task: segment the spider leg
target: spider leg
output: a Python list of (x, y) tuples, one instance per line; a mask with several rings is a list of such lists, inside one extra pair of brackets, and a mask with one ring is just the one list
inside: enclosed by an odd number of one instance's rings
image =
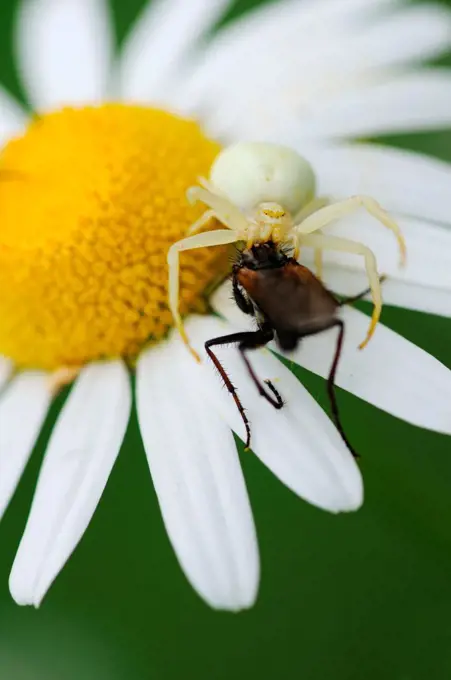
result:
[[(315, 213), (322, 208), (332, 203), (331, 197), (325, 196), (318, 196), (313, 199), (296, 214), (293, 221), (295, 225), (300, 224), (306, 220), (306, 218)], [(323, 271), (322, 250), (320, 249), (314, 249), (314, 260), (316, 275), (321, 281)], [(299, 259), (298, 258), (295, 254), (295, 259)]]
[(199, 201), (203, 203), (211, 209), (219, 221), (229, 228), (234, 230), (239, 233), (241, 237), (247, 233), (247, 229), (248, 223), (245, 216), (240, 209), (224, 197), (208, 189), (198, 186), (193, 186), (188, 189), (186, 193), (188, 201), (193, 204)]
[(321, 280), (323, 277), (323, 264), (322, 249), (320, 248), (315, 248), (314, 251), (314, 261), (316, 274), (317, 278)]
[(300, 210), (294, 217), (294, 224), (299, 224), (305, 220), (309, 216), (317, 212), (322, 208), (332, 203), (332, 198), (325, 196), (319, 196), (314, 198), (305, 205)]
[(365, 210), (394, 233), (397, 239), (400, 251), (400, 264), (404, 265), (406, 257), (406, 248), (404, 239), (398, 225), (382, 208), (373, 198), (367, 196), (357, 195), (341, 201), (336, 202), (321, 208), (298, 223), (295, 228), (298, 233), (306, 234), (310, 234), (323, 228), (332, 222), (345, 216), (361, 207), (367, 209)]
[(200, 232), (211, 220), (216, 218), (216, 213), (212, 210), (207, 210), (202, 214), (200, 218), (193, 223), (187, 230), (187, 236), (190, 236)]
[(374, 332), (379, 319), (382, 308), (382, 299), (379, 276), (377, 270), (376, 258), (371, 250), (362, 244), (347, 239), (321, 234), (309, 234), (297, 233), (299, 244), (320, 248), (362, 255), (364, 258), (366, 270), (370, 285), (374, 307), (371, 322), (365, 339), (359, 346), (360, 350), (364, 348), (371, 338)]
[(179, 253), (183, 251), (199, 248), (220, 245), (224, 245), (236, 242), (237, 238), (235, 231), (226, 229), (222, 229), (189, 236), (173, 244), (168, 251), (167, 259), (169, 272), (168, 289), (168, 295), (169, 307), (174, 319), (174, 323), (187, 347), (195, 359), (200, 363), (200, 357), (190, 345), (188, 338), (184, 329), (183, 322), (179, 310)]

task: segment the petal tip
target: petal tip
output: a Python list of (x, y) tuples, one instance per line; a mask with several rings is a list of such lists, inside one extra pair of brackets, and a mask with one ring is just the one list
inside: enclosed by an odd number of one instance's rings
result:
[(29, 606), (34, 604), (33, 599), (28, 590), (17, 576), (13, 567), (13, 569), (9, 578), (9, 589), (11, 596), (17, 605), (22, 606)]
[(258, 592), (256, 591), (247, 595), (249, 597), (243, 597), (243, 594), (235, 599), (230, 598), (230, 599), (219, 602), (207, 601), (210, 607), (217, 611), (221, 611), (228, 612), (232, 614), (237, 614), (252, 609), (256, 602)]
[(39, 609), (50, 585), (49, 583), (44, 589), (33, 584), (30, 584), (26, 574), (22, 574), (18, 567), (13, 564), (9, 579), (9, 589), (12, 599), (20, 606), (31, 606), (37, 609)]
[(348, 489), (341, 503), (337, 506), (336, 513), (347, 513), (354, 512), (358, 510), (362, 507), (364, 500), (363, 482), (361, 480), (359, 486), (353, 489), (352, 490)]

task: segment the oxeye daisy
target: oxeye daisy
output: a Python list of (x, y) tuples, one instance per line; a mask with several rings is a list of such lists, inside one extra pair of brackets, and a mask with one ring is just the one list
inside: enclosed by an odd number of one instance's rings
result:
[[(212, 33), (211, 29), (227, 10), (228, 0), (162, 0), (149, 4), (115, 59), (107, 4), (101, 0), (23, 0), (17, 19), (17, 65), (35, 114), (27, 123), (27, 115), (5, 90), (0, 93), (0, 359), (0, 514), (7, 507), (58, 387), (75, 379), (50, 438), (25, 531), (11, 572), (10, 590), (17, 603), (38, 605), (80, 539), (93, 514), (120, 449), (129, 418), (132, 397), (129, 373), (136, 370), (136, 396), (139, 424), (164, 523), (182, 569), (197, 592), (213, 607), (236, 610), (253, 605), (259, 583), (257, 536), (232, 432), (244, 437), (243, 424), (207, 361), (198, 366), (174, 331), (168, 306), (166, 257), (169, 245), (183, 237), (202, 210), (187, 203), (185, 190), (208, 172), (223, 144), (248, 138), (289, 144), (309, 160), (316, 173), (320, 193), (340, 197), (359, 193), (372, 195), (396, 215), (407, 241), (408, 265), (400, 271), (382, 232), (360, 215), (332, 227), (336, 232), (369, 244), (379, 257), (380, 269), (391, 276), (383, 292), (388, 303), (449, 315), (451, 308), (451, 278), (448, 264), (451, 169), (445, 164), (410, 153), (346, 142), (349, 138), (383, 132), (437, 127), (449, 124), (451, 78), (447, 70), (421, 69), (417, 64), (446, 50), (450, 41), (451, 15), (439, 6), (404, 5), (386, 0), (307, 0), (272, 3)], [(253, 430), (252, 450), (290, 489), (318, 507), (337, 513), (359, 508), (363, 495), (360, 471), (328, 417), (282, 362), (270, 352), (255, 353), (255, 367), (278, 386), (287, 403), (278, 413), (256, 395), (255, 388), (232, 350), (224, 362), (246, 405)], [(437, 360), (381, 324), (365, 351), (357, 351), (369, 321), (364, 314), (348, 308), (346, 340), (337, 383), (347, 390), (416, 426), (451, 433), (451, 373)], [(244, 322), (223, 286), (210, 301), (220, 315), (207, 314), (206, 294), (228, 271), (228, 252), (220, 248), (187, 254), (182, 260), (181, 309), (191, 341), (200, 352), (206, 339), (243, 327)], [(325, 279), (336, 292), (356, 292), (363, 277), (357, 261), (326, 253)], [(334, 339), (328, 333), (305, 342), (293, 358), (321, 376), (329, 372)]]

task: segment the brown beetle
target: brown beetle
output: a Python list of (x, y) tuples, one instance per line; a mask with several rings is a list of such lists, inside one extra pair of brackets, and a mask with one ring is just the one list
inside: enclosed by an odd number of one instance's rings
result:
[(237, 305), (244, 313), (255, 317), (257, 324), (256, 330), (235, 333), (211, 339), (205, 343), (205, 349), (219, 372), (228, 390), (232, 395), (245, 425), (247, 438), (246, 447), (250, 446), (251, 432), (249, 422), (236, 390), (211, 347), (236, 343), (247, 369), (259, 393), (276, 409), (281, 409), (284, 404), (283, 399), (270, 380), (261, 381), (254, 371), (247, 355), (247, 351), (265, 346), (273, 339), (282, 350), (293, 350), (304, 337), (337, 327), (338, 334), (335, 352), (327, 382), (328, 393), (334, 422), (345, 444), (354, 457), (358, 455), (348, 440), (341, 423), (335, 391), (335, 378), (344, 338), (344, 322), (337, 316), (340, 306), (351, 303), (365, 296), (369, 291), (365, 290), (361, 294), (339, 301), (308, 268), (302, 265), (272, 242), (258, 243), (239, 253), (239, 257), (232, 271), (233, 293)]

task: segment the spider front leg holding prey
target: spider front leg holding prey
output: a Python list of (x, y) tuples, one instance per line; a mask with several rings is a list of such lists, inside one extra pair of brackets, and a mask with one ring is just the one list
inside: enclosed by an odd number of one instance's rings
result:
[[(281, 397), (269, 380), (263, 385), (253, 371), (246, 352), (266, 344), (274, 338), (282, 349), (293, 349), (303, 337), (334, 327), (339, 329), (336, 351), (328, 381), (328, 388), (335, 424), (352, 454), (356, 455), (347, 440), (340, 422), (334, 389), (334, 381), (343, 340), (344, 326), (337, 313), (341, 304), (308, 269), (298, 264), (300, 249), (305, 246), (314, 248), (317, 273), (321, 275), (322, 253), (326, 249), (357, 254), (363, 256), (374, 307), (368, 333), (359, 346), (362, 350), (373, 334), (381, 313), (382, 300), (376, 260), (372, 251), (363, 244), (322, 233), (322, 229), (342, 217), (362, 207), (395, 234), (399, 244), (401, 265), (405, 263), (405, 243), (397, 225), (373, 198), (365, 196), (356, 196), (333, 203), (315, 195), (315, 176), (308, 162), (289, 148), (263, 143), (239, 143), (222, 151), (212, 165), (209, 181), (200, 180), (201, 186), (191, 187), (187, 194), (190, 202), (201, 201), (209, 208), (192, 226), (187, 237), (173, 244), (168, 253), (169, 279), (169, 305), (176, 325), (185, 343), (197, 361), (201, 360), (189, 343), (179, 311), (179, 253), (184, 250), (243, 242), (238, 262), (233, 269), (234, 298), (241, 310), (256, 317), (258, 327), (256, 331), (210, 340), (205, 345), (206, 351), (216, 366), (235, 401), (245, 424), (249, 446), (250, 430), (244, 410), (234, 388), (211, 348), (225, 343), (236, 342), (247, 369), (261, 396), (278, 409), (284, 404)], [(214, 217), (227, 228), (199, 233)], [(291, 249), (293, 257), (285, 255)]]

